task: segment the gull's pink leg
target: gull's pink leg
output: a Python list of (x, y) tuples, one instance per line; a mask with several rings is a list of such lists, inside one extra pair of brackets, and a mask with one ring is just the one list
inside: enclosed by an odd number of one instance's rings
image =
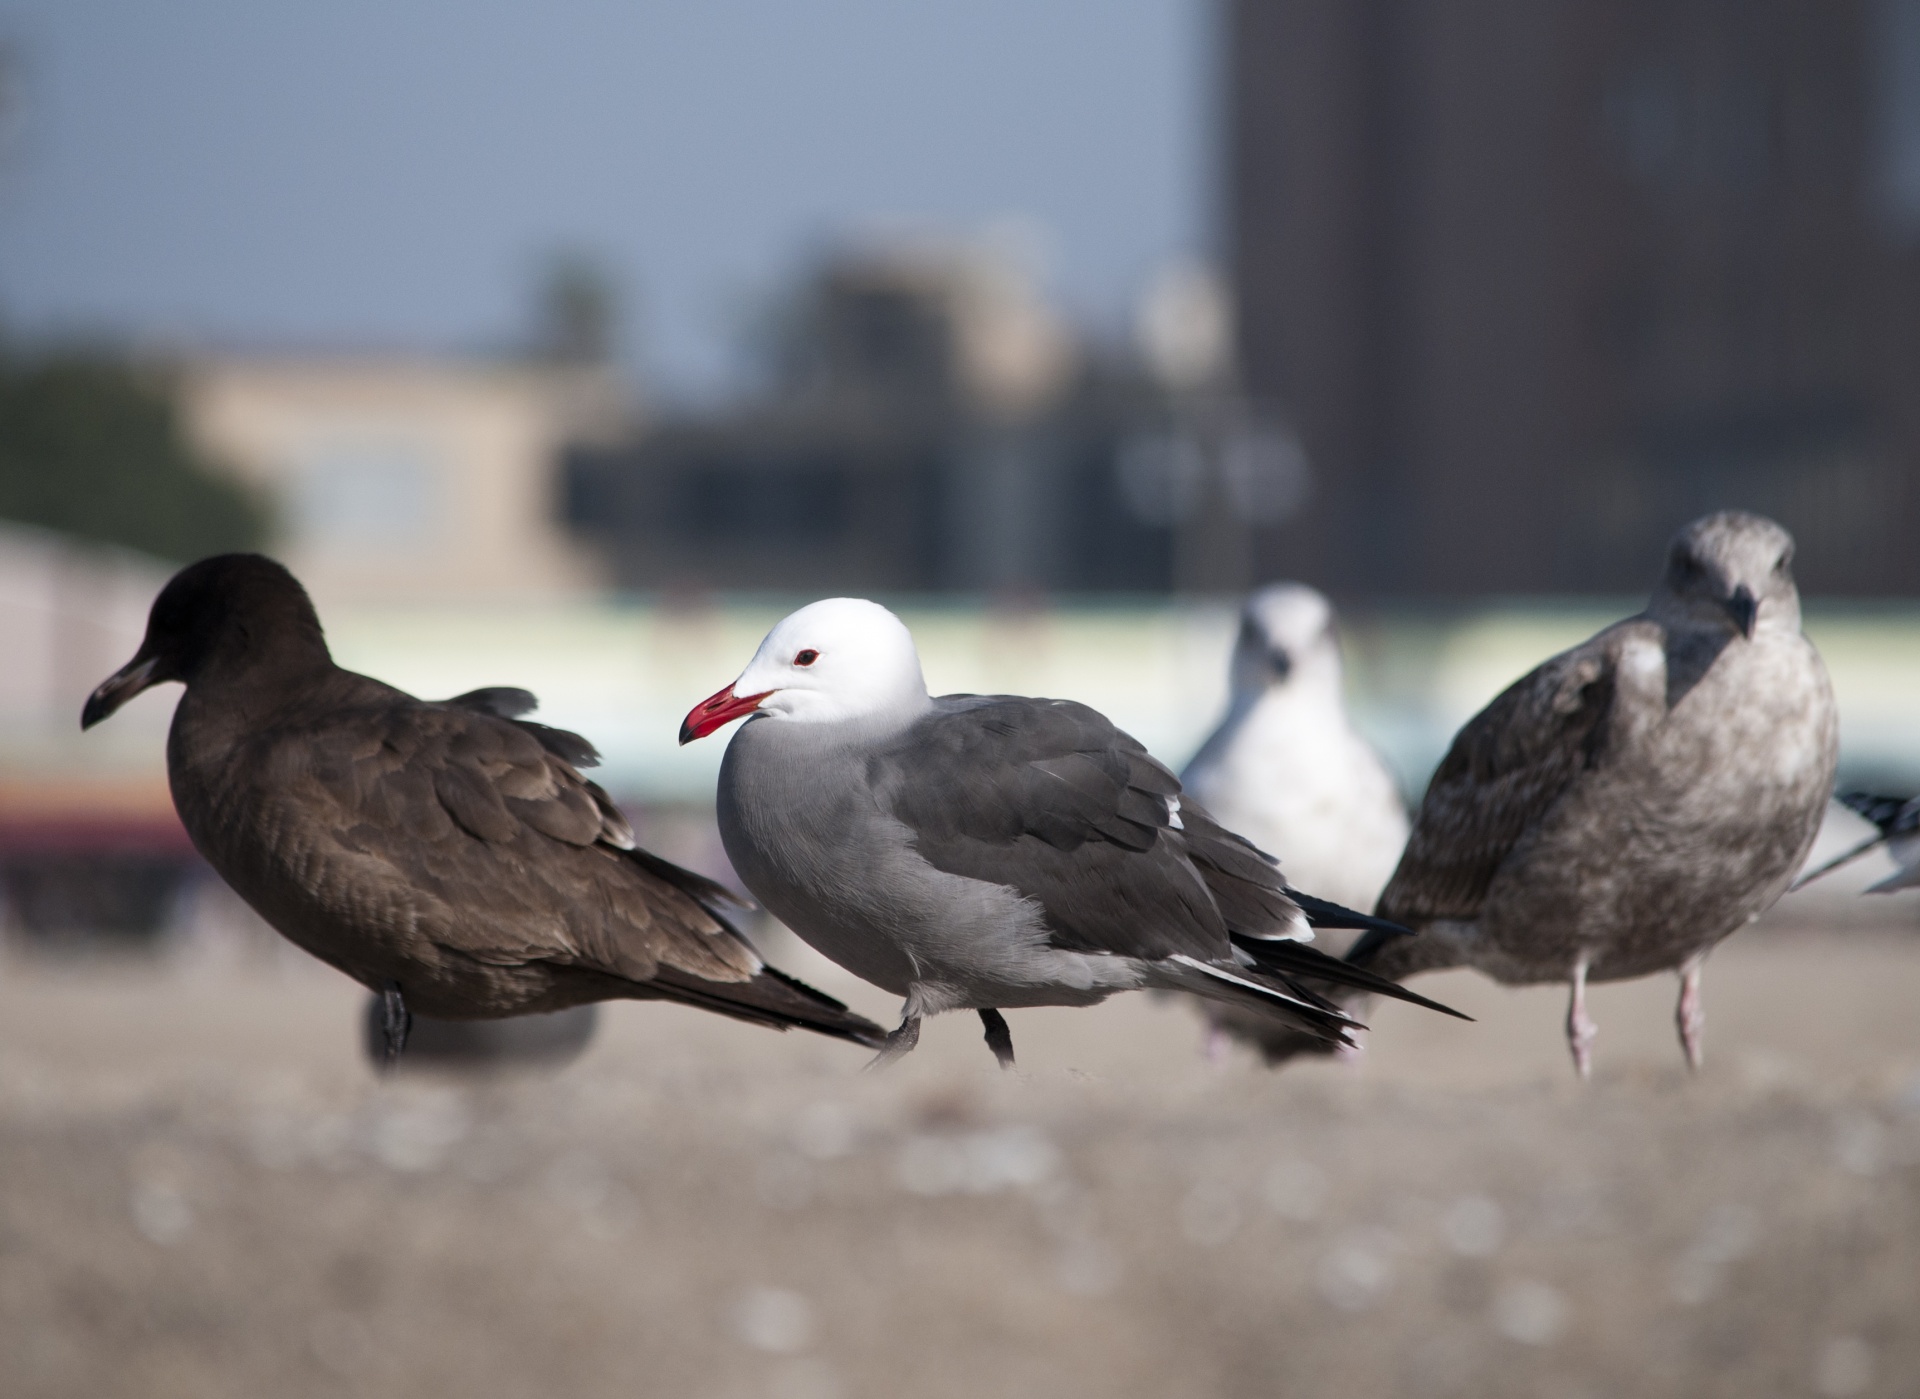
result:
[(1680, 1038), (1690, 1069), (1697, 1072), (1702, 1066), (1704, 1057), (1703, 1037), (1705, 1017), (1701, 994), (1702, 969), (1706, 954), (1702, 952), (1687, 960), (1680, 968), (1681, 987), (1676, 1013), (1676, 1021)]
[(1597, 1036), (1597, 1026), (1586, 1013), (1585, 996), (1588, 956), (1584, 952), (1576, 959), (1571, 976), (1571, 993), (1566, 1022), (1566, 1034), (1577, 1072), (1582, 1081), (1591, 1077), (1591, 1047)]

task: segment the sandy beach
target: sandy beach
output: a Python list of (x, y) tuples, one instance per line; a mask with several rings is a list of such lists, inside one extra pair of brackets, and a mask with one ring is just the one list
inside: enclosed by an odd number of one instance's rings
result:
[[(332, 972), (285, 956), (219, 966), (0, 964), (0, 1392), (23, 1399), (371, 1395), (771, 1396), (775, 1399), (1325, 1395), (1608, 1396), (1912, 1395), (1920, 1377), (1920, 935), (1894, 930), (1763, 929), (1736, 936), (1710, 962), (1708, 1067), (1690, 1078), (1672, 1039), (1670, 978), (1597, 989), (1597, 1078), (1576, 1083), (1560, 1040), (1561, 992), (1504, 990), (1464, 972), (1425, 979), (1420, 988), (1479, 1017), (1469, 1026), (1396, 1005), (1380, 1009), (1365, 1061), (1268, 1072), (1247, 1056), (1210, 1066), (1188, 1008), (1131, 995), (1096, 1009), (1011, 1013), (1020, 1071), (998, 1073), (971, 1016), (937, 1018), (905, 1064), (868, 1075), (860, 1049), (655, 1005), (609, 1006), (592, 1049), (565, 1071), (474, 1080), (414, 1072), (380, 1083), (357, 1055), (360, 992)], [(890, 1022), (888, 999), (789, 949), (787, 965)]]

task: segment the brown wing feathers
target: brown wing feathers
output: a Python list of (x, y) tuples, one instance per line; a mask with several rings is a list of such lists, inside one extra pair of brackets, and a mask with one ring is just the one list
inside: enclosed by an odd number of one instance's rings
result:
[[(880, 1031), (836, 1001), (770, 969), (718, 911), (734, 897), (721, 885), (635, 847), (632, 829), (602, 789), (573, 769), (575, 760), (598, 761), (590, 744), (567, 732), (504, 716), (525, 692), (482, 692), (490, 701), (382, 706), (383, 741), (358, 746), (352, 780), (335, 786), (336, 795), (349, 797), (363, 838), (379, 827), (407, 838), (381, 852), (420, 890), (437, 890), (454, 919), (432, 935), (451, 952), (504, 965), (540, 960), (620, 979), (626, 995), (671, 999), (775, 1027), (796, 1024), (864, 1042), (877, 1041)], [(353, 715), (353, 727), (364, 727), (368, 715)]]
[(1399, 922), (1475, 916), (1498, 869), (1524, 835), (1559, 798), (1573, 778), (1599, 759), (1613, 696), (1613, 670), (1603, 649), (1595, 644), (1557, 657), (1510, 686), (1461, 730), (1430, 784), (1404, 856), (1379, 901), (1378, 913)]

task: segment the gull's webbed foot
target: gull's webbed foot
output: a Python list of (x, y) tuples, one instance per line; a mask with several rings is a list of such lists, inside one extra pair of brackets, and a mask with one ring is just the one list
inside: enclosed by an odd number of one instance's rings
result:
[(406, 1005), (400, 985), (394, 981), (387, 981), (382, 988), (382, 1019), (384, 1036), (383, 1071), (391, 1071), (397, 1067), (410, 1033), (412, 1016)]
[(1704, 1063), (1704, 1030), (1705, 1018), (1702, 997), (1702, 973), (1705, 954), (1703, 953), (1685, 962), (1680, 969), (1681, 987), (1676, 1012), (1676, 1024), (1683, 1049), (1690, 1069), (1697, 1072)]
[(1585, 1006), (1585, 995), (1588, 958), (1583, 954), (1576, 960), (1571, 979), (1571, 991), (1566, 1023), (1566, 1035), (1577, 1073), (1583, 1081), (1591, 1077), (1592, 1045), (1597, 1037), (1598, 1027), (1588, 1015)]
[(883, 1039), (879, 1054), (868, 1064), (867, 1069), (878, 1069), (894, 1062), (916, 1047), (920, 1033), (921, 1017), (910, 1015), (903, 1019), (900, 1025)]

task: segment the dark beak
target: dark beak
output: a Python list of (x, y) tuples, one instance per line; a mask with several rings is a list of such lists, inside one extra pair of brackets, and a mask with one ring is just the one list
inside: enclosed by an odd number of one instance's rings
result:
[(88, 729), (110, 716), (135, 696), (157, 682), (158, 658), (137, 654), (129, 663), (101, 684), (88, 698), (83, 708), (80, 727)]
[(1756, 623), (1759, 604), (1751, 590), (1744, 584), (1737, 587), (1724, 604), (1729, 615), (1745, 638), (1751, 640)]

